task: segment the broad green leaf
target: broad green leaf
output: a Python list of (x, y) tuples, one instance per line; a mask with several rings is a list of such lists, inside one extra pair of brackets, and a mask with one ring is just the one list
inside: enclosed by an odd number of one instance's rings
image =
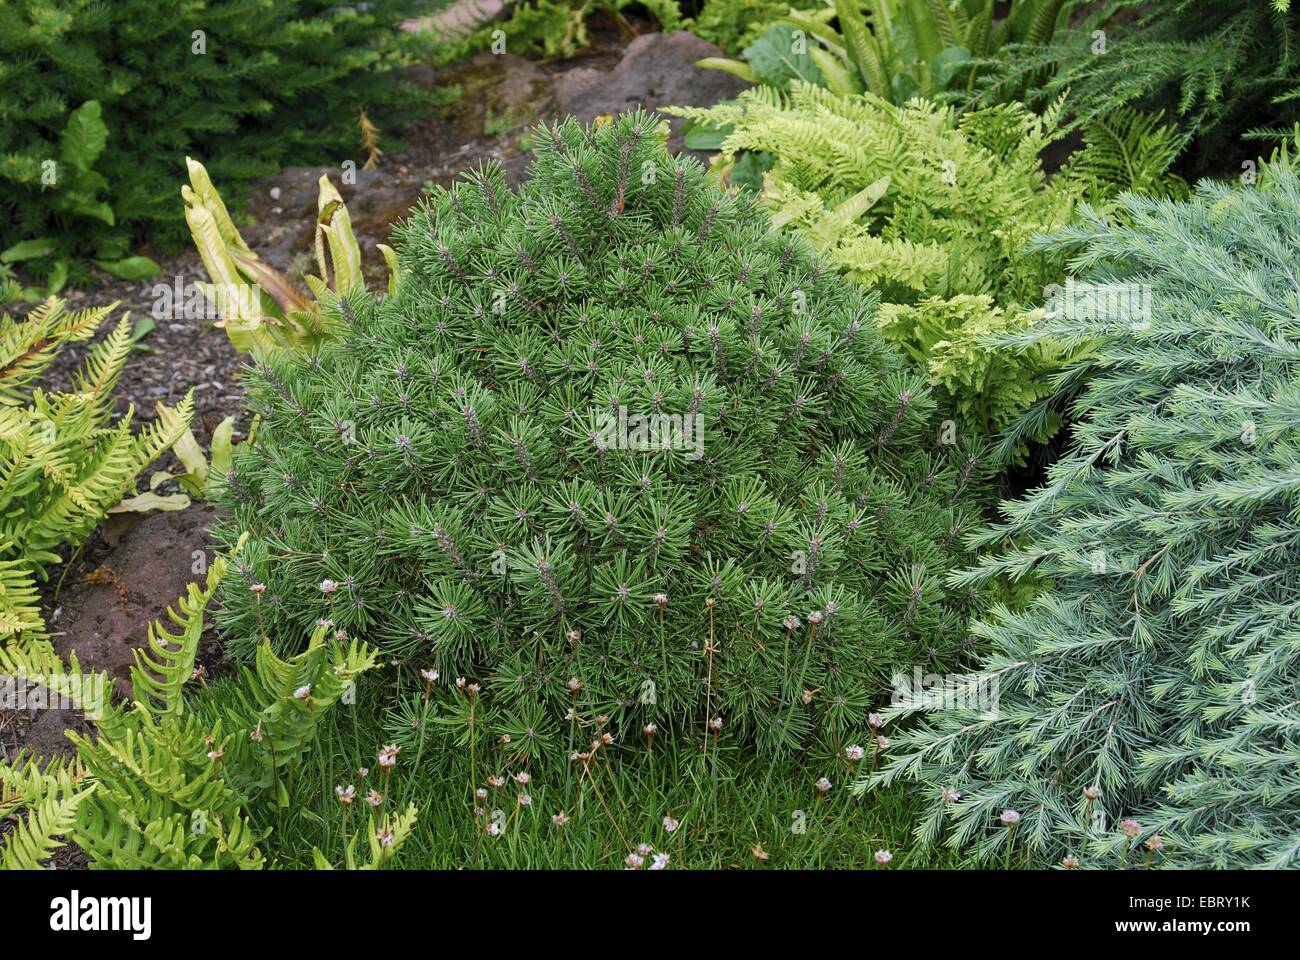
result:
[(8, 263), (47, 256), (53, 253), (55, 249), (55, 241), (50, 238), (43, 237), (18, 242), (4, 250), (0, 255), (0, 262)]
[(704, 151), (720, 151), (727, 134), (731, 131), (729, 126), (717, 127), (689, 122), (683, 126), (684, 146), (689, 149)]
[(136, 321), (133, 328), (131, 336), (131, 343), (136, 344), (153, 331), (156, 327), (156, 323), (152, 316), (145, 315)]
[(962, 63), (970, 60), (971, 55), (970, 51), (963, 47), (947, 47), (938, 54), (930, 63), (930, 72), (932, 80), (932, 91), (940, 91), (945, 90)]
[(732, 74), (750, 83), (759, 83), (760, 79), (748, 65), (740, 61), (728, 58), (714, 57), (708, 57), (695, 62), (695, 66), (702, 69), (716, 70)]
[(102, 110), (98, 101), (89, 100), (71, 113), (61, 139), (60, 155), (63, 162), (81, 171), (88, 171), (103, 150), (108, 137), (108, 130), (102, 119)]
[(132, 256), (115, 261), (95, 260), (95, 265), (118, 278), (127, 280), (146, 279), (161, 273), (161, 268), (150, 258), (143, 256)]
[(744, 54), (751, 70), (761, 81), (779, 89), (788, 89), (793, 78), (821, 86), (825, 85), (820, 72), (807, 52), (807, 46), (814, 42), (806, 36), (795, 38), (796, 28), (784, 23), (775, 23), (768, 27), (761, 36), (745, 49)]
[(44, 295), (51, 296), (59, 293), (67, 282), (69, 265), (67, 258), (61, 258), (54, 263), (47, 277), (48, 283)]

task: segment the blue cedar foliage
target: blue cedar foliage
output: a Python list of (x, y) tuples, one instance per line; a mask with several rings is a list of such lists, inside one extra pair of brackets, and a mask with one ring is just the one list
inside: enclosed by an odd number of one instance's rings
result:
[[(974, 545), (993, 548), (980, 569), (953, 577), (959, 586), (1032, 571), (1054, 585), (1022, 613), (998, 609), (973, 629), (993, 647), (983, 668), (1000, 679), (1000, 708), (990, 715), (945, 710), (898, 737), (892, 762), (872, 783), (915, 777), (934, 800), (915, 835), (922, 846), (945, 843), (981, 861), (1004, 856), (1007, 844), (1034, 862), (1077, 856), (1084, 865), (1144, 862), (1188, 866), (1293, 868), (1300, 864), (1300, 724), (1296, 680), (1300, 664), (1300, 296), (1294, 268), (1300, 256), (1300, 179), (1279, 162), (1252, 188), (1204, 181), (1187, 203), (1125, 196), (1123, 220), (1111, 222), (1093, 213), (1058, 237), (1058, 243), (1082, 245), (1073, 263), (1097, 289), (1076, 288), (1075, 303), (1023, 333), (1024, 343), (1093, 344), (1089, 355), (1057, 379), (1076, 419), (1071, 450), (1050, 470), (1047, 484), (1005, 507), (1006, 524), (974, 538)], [(1008, 806), (1023, 814), (1013, 830), (998, 820)], [(1150, 317), (1140, 307), (1143, 285), (1150, 285)], [(1158, 833), (1164, 845), (1155, 855), (1143, 847)], [(944, 787), (962, 794), (955, 802), (940, 795)]]
[[(668, 155), (659, 121), (638, 113), (592, 129), (572, 122), (539, 130), (531, 180), (516, 194), (495, 165), (473, 173), (398, 226), (399, 293), (379, 305), (359, 295), (332, 306), (348, 333), (313, 356), (281, 356), (252, 374), (252, 407), (263, 417), (258, 445), (237, 459), (227, 502), (238, 526), (251, 532), (241, 572), (226, 596), (227, 635), (244, 651), (263, 628), (279, 638), (305, 637), (322, 616), (413, 665), (483, 680), (513, 708), (559, 721), (571, 704), (584, 716), (607, 714), (616, 729), (701, 727), (707, 715), (724, 717), (727, 733), (782, 750), (861, 727), (895, 664), (952, 664), (961, 657), (972, 596), (942, 584), (943, 574), (962, 563), (960, 534), (980, 521), (971, 501), (981, 470), (974, 449), (942, 444), (926, 389), (873, 330), (874, 299), (836, 274), (797, 238), (777, 235), (747, 197), (717, 191), (697, 162)], [(600, 416), (627, 413), (701, 417), (703, 451), (626, 449), (601, 431)]]

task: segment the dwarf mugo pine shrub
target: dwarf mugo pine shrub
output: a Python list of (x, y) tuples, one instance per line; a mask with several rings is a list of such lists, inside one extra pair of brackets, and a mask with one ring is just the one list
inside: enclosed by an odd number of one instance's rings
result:
[(943, 586), (979, 513), (971, 505), (982, 473), (977, 451), (943, 440), (923, 378), (909, 372), (874, 331), (874, 299), (827, 268), (799, 238), (775, 235), (751, 200), (710, 187), (698, 163), (669, 156), (657, 121), (639, 113), (590, 129), (573, 121), (539, 130), (530, 180), (516, 194), (493, 165), (438, 193), (397, 230), (398, 293), (380, 302), (362, 292), (326, 300), (347, 332), (310, 355), (277, 354), (252, 373), (251, 405), (263, 417), (259, 445), (236, 459), (226, 494), (236, 529), (252, 532), (224, 613), (240, 653), (261, 635), (305, 638), (322, 617), (413, 665), (478, 679), (519, 711), (561, 717), (569, 705), (625, 723), (683, 727), (717, 717), (766, 748), (794, 748), (819, 730), (842, 734), (861, 723), (894, 665), (953, 663), (960, 655), (975, 594)]

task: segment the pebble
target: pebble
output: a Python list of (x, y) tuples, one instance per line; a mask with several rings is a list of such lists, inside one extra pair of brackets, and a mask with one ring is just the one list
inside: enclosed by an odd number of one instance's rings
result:
[(277, 186), (271, 188), (269, 192), (272, 200), (279, 200), (281, 195), (281, 188)]

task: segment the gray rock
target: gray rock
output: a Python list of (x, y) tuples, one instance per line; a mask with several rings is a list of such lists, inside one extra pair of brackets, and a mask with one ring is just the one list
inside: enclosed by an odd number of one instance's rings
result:
[[(706, 106), (734, 97), (749, 85), (737, 77), (723, 72), (698, 68), (694, 65), (700, 58), (726, 56), (720, 48), (688, 32), (679, 31), (667, 34), (653, 33), (640, 36), (630, 43), (622, 60), (610, 71), (579, 67), (557, 75), (554, 82), (559, 115), (571, 114), (586, 122), (606, 113), (617, 114), (640, 106), (649, 111), (665, 106)], [(672, 119), (673, 133), (668, 144), (673, 151), (682, 150), (681, 127), (683, 121), (677, 118)]]

